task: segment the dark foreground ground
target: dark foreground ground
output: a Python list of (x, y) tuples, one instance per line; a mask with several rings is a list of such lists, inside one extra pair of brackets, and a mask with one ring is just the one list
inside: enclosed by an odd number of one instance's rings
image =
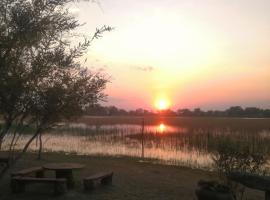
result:
[[(10, 174), (8, 174), (0, 181), (0, 200), (13, 200), (17, 199), (28, 200), (45, 200), (49, 199), (62, 200), (120, 200), (177, 200), (194, 200), (196, 199), (194, 191), (198, 180), (202, 179), (209, 180), (217, 178), (213, 173), (181, 167), (171, 166), (167, 166), (156, 164), (152, 164), (148, 162), (141, 162), (137, 159), (131, 158), (124, 158), (89, 156), (66, 155), (58, 153), (45, 153), (41, 161), (36, 160), (34, 154), (28, 154), (16, 167), (16, 169), (21, 169), (29, 167), (41, 165), (45, 163), (56, 162), (72, 162), (81, 163), (87, 165), (84, 169), (75, 172), (76, 188), (62, 196), (57, 197), (53, 196), (53, 189), (52, 185), (29, 185), (26, 189), (25, 193), (17, 195), (11, 194), (9, 184), (10, 178)], [(81, 180), (88, 175), (105, 170), (113, 170), (115, 174), (113, 178), (113, 185), (100, 187), (91, 192), (85, 193), (83, 190)], [(264, 199), (263, 192), (249, 191), (244, 199), (248, 199), (257, 200)], [(51, 177), (55, 175), (51, 172), (46, 172), (46, 176)]]

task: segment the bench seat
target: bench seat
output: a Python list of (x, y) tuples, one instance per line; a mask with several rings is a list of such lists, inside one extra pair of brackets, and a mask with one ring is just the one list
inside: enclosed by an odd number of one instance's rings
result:
[(7, 157), (0, 157), (0, 164), (4, 164), (8, 166), (9, 166), (9, 158)]
[(112, 179), (113, 173), (112, 171), (108, 172), (103, 172), (97, 173), (83, 179), (83, 183), (84, 187), (85, 190), (89, 190), (93, 189), (96, 185), (100, 183), (103, 184), (107, 185), (112, 183)]
[(11, 180), (11, 188), (13, 193), (21, 193), (25, 191), (25, 186), (34, 183), (54, 184), (54, 193), (57, 195), (65, 193), (67, 190), (67, 188), (66, 179), (61, 178), (42, 178), (28, 177), (18, 176), (16, 177), (12, 177)]
[(260, 190), (265, 192), (265, 200), (270, 200), (270, 176), (262, 176), (249, 173), (233, 172), (231, 173), (230, 173), (228, 177), (232, 180), (236, 182), (240, 183), (245, 186), (250, 188)]
[(43, 178), (44, 176), (44, 169), (42, 167), (38, 166), (39, 167), (33, 167), (21, 170), (14, 172), (11, 173), (12, 178), (13, 177), (18, 176), (30, 176), (31, 174), (35, 174), (35, 177), (39, 178)]

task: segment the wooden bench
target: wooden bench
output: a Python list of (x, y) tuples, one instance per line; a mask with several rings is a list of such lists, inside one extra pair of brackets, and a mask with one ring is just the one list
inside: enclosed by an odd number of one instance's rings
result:
[(0, 164), (2, 165), (3, 164), (9, 166), (9, 158), (7, 157), (0, 157)]
[(100, 183), (103, 184), (107, 185), (112, 183), (112, 180), (113, 172), (99, 172), (101, 173), (94, 174), (90, 176), (83, 179), (84, 190), (89, 190), (93, 189), (96, 185)]
[(29, 168), (21, 170), (14, 172), (11, 173), (12, 178), (13, 177), (17, 176), (16, 177), (20, 176), (24, 177), (28, 176), (26, 177), (33, 175), (31, 174), (35, 174), (35, 177), (39, 178), (43, 178), (44, 176), (44, 169), (41, 167), (31, 167), (33, 168)]
[(64, 193), (68, 190), (67, 189), (66, 179), (46, 178), (25, 177), (24, 177), (21, 176), (17, 177), (12, 177), (11, 180), (11, 189), (13, 193), (21, 193), (25, 191), (25, 186), (34, 183), (54, 184), (54, 194), (59, 195)]
[(265, 192), (265, 200), (270, 200), (270, 176), (260, 176), (247, 173), (233, 172), (234, 173), (230, 173), (228, 177), (232, 180), (236, 182), (238, 182), (247, 187), (254, 189), (260, 190)]
[(221, 184), (216, 181), (208, 181), (200, 180), (195, 191), (195, 195), (196, 194), (198, 200), (233, 200), (235, 199), (232, 192), (231, 192), (230, 188), (225, 185)]

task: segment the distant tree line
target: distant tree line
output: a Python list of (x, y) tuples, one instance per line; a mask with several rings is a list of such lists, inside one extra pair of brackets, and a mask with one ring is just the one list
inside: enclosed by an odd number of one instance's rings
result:
[(270, 117), (270, 109), (264, 109), (253, 107), (248, 107), (244, 108), (240, 106), (233, 106), (225, 110), (209, 110), (205, 111), (198, 108), (193, 109), (193, 110), (185, 108), (183, 109), (179, 109), (175, 111), (170, 109), (159, 111), (152, 111), (144, 109), (139, 108), (134, 110), (127, 110), (120, 108), (115, 107), (117, 106), (102, 106), (98, 104), (90, 108), (85, 111), (86, 116), (87, 115), (100, 116), (143, 116), (141, 115), (150, 116), (160, 115), (171, 116), (196, 117), (238, 117), (261, 118), (266, 118)]

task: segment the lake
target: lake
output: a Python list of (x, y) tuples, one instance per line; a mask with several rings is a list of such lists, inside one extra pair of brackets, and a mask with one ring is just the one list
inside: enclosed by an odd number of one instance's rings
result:
[[(236, 146), (239, 151), (248, 149), (249, 152), (261, 153), (268, 156), (270, 152), (270, 119), (219, 118), (191, 118), (169, 117), (84, 117), (72, 123), (62, 123), (53, 130), (43, 135), (44, 151), (57, 151), (87, 155), (99, 155), (122, 156), (140, 157), (155, 162), (173, 165), (179, 165), (210, 170), (212, 169), (213, 161), (212, 157), (216, 154), (221, 145), (227, 144)], [(31, 145), (31, 150), (38, 150), (38, 140)], [(24, 142), (31, 136), (23, 135)], [(22, 148), (20, 143), (16, 148)]]

